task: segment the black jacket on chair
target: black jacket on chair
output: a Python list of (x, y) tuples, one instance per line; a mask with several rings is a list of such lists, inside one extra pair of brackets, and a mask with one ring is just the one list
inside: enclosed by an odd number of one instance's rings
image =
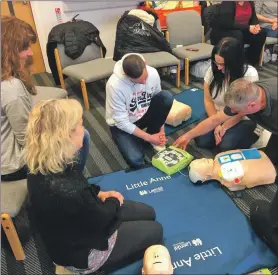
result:
[(128, 11), (126, 11), (119, 20), (117, 24), (116, 39), (114, 50), (114, 55), (113, 59), (116, 61), (120, 60), (125, 54), (130, 53), (148, 53), (161, 51), (172, 52), (169, 42), (165, 38), (162, 33), (158, 30), (156, 26), (152, 26), (142, 20), (138, 17), (132, 15), (128, 15)]
[(106, 49), (101, 40), (99, 36), (99, 31), (92, 23), (85, 21), (79, 20), (81, 21), (71, 21), (57, 25), (53, 27), (48, 36), (47, 51), (48, 60), (51, 71), (56, 84), (56, 85), (60, 85), (60, 82), (56, 65), (54, 51), (58, 44), (63, 44), (65, 47), (65, 54), (71, 58), (75, 59), (82, 55), (86, 47), (92, 43), (96, 44), (103, 49), (104, 57), (106, 53)]
[(248, 24), (245, 25), (241, 24), (237, 24), (235, 21), (236, 3), (235, 1), (222, 1), (222, 2), (219, 6), (218, 14), (214, 16), (214, 17), (211, 23), (212, 30), (211, 37), (217, 37), (218, 32), (220, 31), (239, 30), (244, 31), (248, 31), (250, 25), (255, 25), (259, 23), (256, 13), (254, 3), (253, 1), (249, 1), (250, 5), (251, 3), (252, 14)]
[(217, 16), (219, 13), (219, 8), (220, 4), (216, 4), (208, 6), (207, 5), (206, 1), (199, 1), (203, 3), (202, 4), (201, 14), (202, 24), (204, 28), (205, 40), (206, 41), (211, 38), (210, 37), (211, 25), (216, 15)]
[(97, 197), (100, 189), (98, 185), (88, 184), (87, 180), (79, 170), (68, 167), (63, 173), (47, 175), (40, 174), (36, 175), (29, 174), (27, 182), (29, 198), (29, 216), (38, 229), (50, 258), (55, 263), (64, 266), (73, 266), (77, 268), (84, 269), (88, 268), (88, 256), (91, 249), (103, 250), (107, 250), (109, 237), (117, 230), (121, 223), (118, 213), (120, 209), (120, 204), (118, 200), (114, 198), (107, 198), (104, 203)]

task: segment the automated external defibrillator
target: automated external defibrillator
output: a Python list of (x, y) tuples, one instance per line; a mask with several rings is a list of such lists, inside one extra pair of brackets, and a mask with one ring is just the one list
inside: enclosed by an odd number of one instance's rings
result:
[(155, 155), (153, 156), (152, 161), (152, 165), (158, 169), (162, 171), (168, 175), (171, 175), (185, 168), (193, 160), (193, 156), (187, 152), (181, 149), (172, 146), (169, 147), (159, 152)]

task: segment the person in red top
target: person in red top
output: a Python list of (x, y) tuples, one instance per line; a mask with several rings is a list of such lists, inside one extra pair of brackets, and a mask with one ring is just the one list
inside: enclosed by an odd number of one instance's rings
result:
[(250, 1), (223, 1), (219, 6), (219, 12), (215, 16), (211, 23), (212, 28), (211, 35), (211, 41), (213, 45), (216, 45), (222, 38), (227, 37), (233, 37), (238, 39), (244, 48), (244, 44), (250, 44), (246, 54), (247, 60), (251, 65), (257, 67), (259, 64), (260, 57), (262, 48), (265, 42), (266, 37), (266, 33), (260, 28), (258, 19), (255, 11), (254, 2)]

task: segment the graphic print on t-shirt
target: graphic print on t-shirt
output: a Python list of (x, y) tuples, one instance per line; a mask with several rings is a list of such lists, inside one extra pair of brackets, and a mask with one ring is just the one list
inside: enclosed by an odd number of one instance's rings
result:
[(142, 117), (147, 111), (150, 105), (151, 100), (152, 96), (152, 93), (148, 93), (144, 90), (141, 90), (137, 92), (137, 96), (135, 91), (134, 93), (133, 91), (133, 97), (130, 103), (129, 110), (129, 115), (131, 115), (137, 117), (138, 119)]

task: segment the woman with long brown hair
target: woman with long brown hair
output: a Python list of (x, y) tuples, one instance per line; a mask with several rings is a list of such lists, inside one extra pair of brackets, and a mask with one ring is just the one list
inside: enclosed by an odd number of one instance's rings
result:
[(31, 82), (29, 64), (33, 54), (30, 46), (36, 42), (36, 34), (30, 25), (14, 17), (6, 17), (1, 20), (2, 24), (1, 43), (2, 41), (1, 54), (1, 67), (2, 71), (1, 82), (1, 143), (1, 180), (18, 180), (26, 177), (27, 172), (21, 155), (22, 148), (24, 144), (24, 134), (28, 119), (29, 114), (32, 108), (32, 99), (31, 95), (37, 94), (34, 87)]
[[(25, 164), (22, 158), (22, 148), (25, 141), (25, 128), (27, 124), (28, 118), (33, 105), (33, 100), (32, 96), (37, 96), (37, 89), (32, 82), (31, 77), (31, 69), (33, 52), (30, 46), (35, 43), (37, 39), (35, 32), (29, 24), (15, 17), (3, 17), (1, 20), (1, 28), (2, 26), (1, 39), (2, 44), (1, 51), (1, 67), (2, 71), (1, 80), (1, 180), (6, 181), (19, 180), (27, 177), (27, 173)], [(55, 98), (62, 98), (68, 96), (65, 90), (55, 88)], [(45, 95), (38, 97), (41, 99), (47, 99), (48, 96), (44, 91)], [(53, 95), (53, 91), (49, 94)]]
[(32, 83), (30, 79), (31, 75), (30, 70), (30, 66), (32, 63), (32, 59), (33, 53), (30, 46), (35, 43), (36, 43), (37, 39), (35, 32), (30, 25), (25, 22), (14, 17), (5, 17), (1, 20), (2, 24), (1, 43), (2, 41), (1, 58), (2, 74), (1, 79), (2, 81), (9, 80), (13, 77), (22, 81), (24, 85), (27, 89), (29, 93), (35, 95), (36, 92)]

